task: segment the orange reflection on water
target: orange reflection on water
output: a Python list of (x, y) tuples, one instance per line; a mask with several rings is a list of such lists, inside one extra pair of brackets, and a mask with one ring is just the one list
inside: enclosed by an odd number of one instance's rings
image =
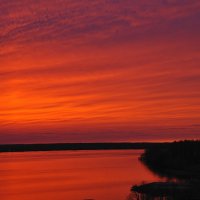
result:
[(125, 200), (129, 193), (132, 185), (141, 183), (143, 181), (151, 181), (158, 180), (158, 178), (145, 168), (137, 159), (141, 152), (133, 150), (131, 151), (74, 151), (46, 152), (20, 153), (4, 153), (0, 155), (1, 164), (0, 165), (0, 195), (2, 200), (36, 200), (50, 199), (63, 200), (99, 199), (108, 200)]

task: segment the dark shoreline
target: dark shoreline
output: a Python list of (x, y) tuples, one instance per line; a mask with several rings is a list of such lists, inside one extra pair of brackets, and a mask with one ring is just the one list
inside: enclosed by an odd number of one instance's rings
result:
[(200, 141), (198, 140), (184, 140), (186, 141), (181, 141), (170, 143), (166, 145), (160, 146), (155, 148), (154, 146), (146, 149), (140, 158), (141, 162), (147, 166), (152, 172), (156, 174), (160, 177), (166, 178), (166, 182), (156, 182), (146, 183), (139, 185), (135, 185), (130, 189), (136, 195), (138, 200), (153, 200), (157, 199), (164, 200), (168, 199), (173, 200), (200, 200)]
[(159, 146), (158, 148), (152, 147), (145, 149), (145, 152), (141, 155), (140, 159), (149, 169), (157, 174), (162, 177), (185, 179), (191, 177), (195, 177), (199, 179), (200, 177), (200, 141), (198, 140), (184, 140), (186, 141), (173, 142), (168, 144), (164, 146)]
[(58, 143), (38, 144), (4, 144), (0, 145), (0, 152), (21, 152), (40, 151), (52, 151), (71, 150), (120, 150), (143, 149), (163, 145), (168, 143), (147, 143), (149, 142), (133, 143), (124, 142), (122, 143)]

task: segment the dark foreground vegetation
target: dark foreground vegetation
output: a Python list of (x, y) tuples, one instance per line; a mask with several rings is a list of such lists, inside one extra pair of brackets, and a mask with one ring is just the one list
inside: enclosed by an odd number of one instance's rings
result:
[(53, 143), (49, 144), (14, 144), (0, 145), (0, 152), (17, 152), (36, 151), (49, 151), (68, 150), (103, 150), (132, 149), (142, 149), (149, 148), (157, 146), (164, 145), (165, 144), (159, 143)]
[(181, 142), (176, 142), (165, 144), (167, 145), (159, 146), (153, 146), (146, 149), (144, 153), (141, 157), (141, 161), (153, 171), (161, 176), (171, 178), (181, 178), (185, 179), (190, 177), (193, 179), (194, 177), (200, 179), (200, 141), (179, 141)]
[(134, 186), (131, 191), (134, 191), (134, 195), (131, 200), (158, 200), (156, 199), (163, 200), (200, 200), (200, 196), (199, 185), (195, 185), (189, 182), (176, 183), (174, 182), (155, 182), (153, 183), (145, 184), (138, 186)]
[(161, 146), (152, 146), (147, 148), (140, 158), (143, 163), (150, 169), (155, 173), (162, 177), (164, 177), (169, 181), (163, 182), (158, 182), (146, 184), (143, 184), (139, 186), (133, 186), (132, 190), (135, 195), (133, 199), (142, 200), (158, 200), (156, 199), (165, 200), (200, 200), (200, 141), (180, 141), (166, 144)]

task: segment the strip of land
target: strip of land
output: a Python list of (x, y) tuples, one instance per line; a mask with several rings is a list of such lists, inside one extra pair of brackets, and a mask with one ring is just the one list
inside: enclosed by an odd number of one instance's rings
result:
[(184, 141), (174, 142), (163, 145), (158, 146), (158, 148), (154, 146), (147, 148), (141, 156), (141, 161), (152, 171), (156, 174), (161, 177), (165, 177), (167, 181), (165, 182), (159, 182), (147, 183), (140, 185), (134, 185), (131, 190), (136, 194), (138, 200), (158, 199), (162, 200), (166, 199), (179, 200), (200, 200), (200, 140), (186, 140)]
[(50, 151), (69, 150), (118, 150), (122, 149), (126, 150), (135, 149), (145, 149), (150, 147), (159, 146), (164, 144), (166, 143), (129, 143), (126, 142), (122, 143), (62, 143), (34, 144), (4, 144), (0, 145), (0, 152), (19, 152), (38, 151)]

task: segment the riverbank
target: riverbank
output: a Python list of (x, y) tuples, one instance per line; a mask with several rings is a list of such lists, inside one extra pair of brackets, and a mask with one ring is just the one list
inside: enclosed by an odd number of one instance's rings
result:
[(200, 190), (199, 192), (200, 185), (189, 182), (178, 182), (180, 183), (174, 182), (154, 182), (152, 183), (144, 184), (137, 186), (133, 186), (131, 190), (137, 194), (137, 200), (153, 200), (158, 198), (161, 200), (199, 200), (200, 198)]
[(162, 146), (154, 146), (147, 148), (140, 158), (141, 162), (144, 164), (152, 171), (156, 174), (169, 180), (165, 182), (156, 182), (144, 184), (137, 186), (138, 185), (133, 186), (131, 190), (135, 192), (138, 200), (143, 199), (156, 199), (158, 196), (160, 199), (181, 200), (200, 200), (200, 141), (182, 141), (170, 143)]
[(140, 158), (142, 162), (154, 172), (161, 176), (170, 178), (189, 179), (190, 177), (194, 177), (200, 179), (200, 141), (179, 141), (181, 142), (176, 142), (165, 144), (167, 145), (159, 146), (154, 146), (147, 148)]

